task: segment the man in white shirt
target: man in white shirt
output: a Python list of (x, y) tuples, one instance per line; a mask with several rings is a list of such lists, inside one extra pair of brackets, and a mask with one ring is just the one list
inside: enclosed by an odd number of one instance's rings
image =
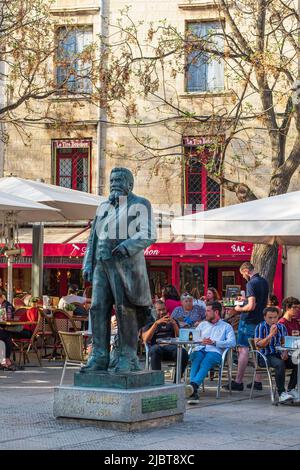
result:
[(78, 289), (76, 285), (70, 285), (67, 295), (62, 297), (59, 301), (58, 306), (59, 309), (65, 309), (66, 305), (74, 303), (78, 303), (82, 304), (89, 303), (91, 299), (84, 297), (76, 295), (78, 291)]
[(222, 358), (223, 351), (227, 348), (232, 348), (236, 346), (236, 339), (232, 326), (221, 319), (222, 305), (216, 301), (207, 302), (206, 309), (206, 320), (199, 324), (196, 329), (200, 332), (200, 338), (201, 344), (195, 348), (190, 358), (191, 360), (190, 385), (186, 386), (186, 393), (189, 398), (188, 404), (195, 404), (199, 402), (198, 389), (206, 377), (210, 369), (220, 365)]

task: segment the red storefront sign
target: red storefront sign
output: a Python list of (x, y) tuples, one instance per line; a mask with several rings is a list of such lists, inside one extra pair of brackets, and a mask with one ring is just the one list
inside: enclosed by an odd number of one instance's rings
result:
[[(178, 266), (182, 263), (203, 263), (206, 267), (206, 288), (208, 284), (207, 277), (208, 264), (213, 261), (226, 261), (230, 265), (230, 261), (245, 261), (250, 260), (253, 245), (249, 243), (232, 242), (196, 244), (198, 243), (156, 243), (143, 250), (147, 261), (172, 259), (172, 283), (177, 286), (179, 285), (178, 276)], [(60, 244), (44, 243), (44, 267), (53, 268), (80, 269), (82, 265), (83, 257), (86, 251), (86, 243)], [(282, 297), (283, 275), (281, 257), (281, 249), (279, 253), (274, 283), (274, 292), (281, 302)], [(23, 253), (21, 257), (17, 258), (14, 267), (30, 267), (30, 260), (22, 261), (22, 257), (32, 257), (32, 244), (20, 244), (19, 246), (23, 249)], [(72, 263), (68, 263), (67, 258), (72, 259)], [(6, 263), (1, 263), (2, 267), (6, 267)], [(55, 260), (50, 258), (61, 258), (61, 260)], [(74, 262), (77, 257), (78, 261)]]
[(249, 243), (206, 243), (202, 244), (192, 243), (157, 243), (150, 246), (144, 251), (146, 258), (159, 257), (185, 256), (190, 257), (202, 255), (209, 256), (243, 255), (245, 258), (245, 255), (251, 256), (252, 248), (253, 245)]

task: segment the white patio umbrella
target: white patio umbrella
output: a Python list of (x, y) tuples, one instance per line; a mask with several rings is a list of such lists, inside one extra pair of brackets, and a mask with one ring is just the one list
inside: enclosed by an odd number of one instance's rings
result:
[(296, 191), (277, 196), (270, 197), (244, 203), (233, 205), (218, 209), (192, 214), (174, 219), (172, 223), (172, 229), (175, 235), (197, 238), (199, 241), (208, 239), (229, 240), (237, 240), (247, 242), (270, 244), (277, 243), (283, 245), (300, 245), (300, 191)]
[[(42, 204), (35, 202), (16, 196), (4, 193), (0, 190), (0, 214), (2, 225), (2, 235), (6, 240), (8, 254), (14, 248), (15, 236), (15, 229), (18, 224), (25, 222), (50, 221), (57, 220), (57, 213), (59, 212), (57, 209), (48, 207)], [(8, 299), (11, 303), (13, 294), (12, 277), (12, 268), (13, 252), (8, 257)]]
[[(11, 176), (9, 177), (0, 178), (0, 190), (12, 195), (19, 195), (31, 201), (39, 202), (51, 207), (58, 209), (56, 221), (90, 220), (94, 218), (98, 206), (105, 198), (101, 196), (93, 195), (88, 193), (41, 182)], [(41, 295), (42, 291), (43, 252), (43, 229), (42, 225), (37, 225), (33, 227), (33, 239), (32, 243), (33, 247), (32, 262), (32, 293), (36, 296)]]
[[(88, 193), (54, 185), (31, 180), (24, 179), (17, 177), (10, 176), (8, 177), (0, 178), (0, 191), (4, 191), (8, 194), (16, 195), (20, 195), (24, 198), (34, 201), (59, 209), (60, 212), (56, 213), (57, 217), (57, 221), (64, 219), (69, 221), (76, 220), (89, 220), (95, 218), (96, 210), (100, 203), (108, 198), (101, 196)], [(160, 210), (159, 205), (153, 207), (154, 215), (161, 218), (171, 217), (173, 214), (164, 210)]]
[(4, 223), (7, 218), (12, 218), (18, 224), (26, 222), (50, 221), (54, 221), (61, 217), (58, 209), (52, 208), (40, 203), (28, 200), (18, 195), (12, 195), (7, 193), (0, 190), (0, 217), (2, 216)]
[(101, 196), (91, 194), (84, 192), (45, 183), (11, 176), (9, 177), (0, 178), (0, 190), (12, 195), (20, 195), (24, 198), (50, 206), (59, 209), (56, 220), (66, 220), (70, 221), (75, 220), (88, 220), (94, 218), (96, 210), (99, 205), (105, 198)]

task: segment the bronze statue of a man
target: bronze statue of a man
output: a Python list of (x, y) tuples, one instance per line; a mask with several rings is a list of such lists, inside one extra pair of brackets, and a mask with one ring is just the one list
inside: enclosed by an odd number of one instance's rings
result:
[(91, 315), (93, 338), (93, 349), (86, 366), (82, 368), (82, 372), (89, 371), (108, 371), (110, 360), (110, 331), (112, 306), (115, 305), (118, 326), (119, 348), (117, 358), (117, 362), (114, 366), (114, 372), (126, 372), (140, 370), (137, 354), (138, 331), (149, 319), (149, 307), (151, 303), (151, 297), (148, 278), (143, 250), (156, 241), (155, 225), (150, 202), (146, 199), (132, 193), (134, 182), (133, 174), (126, 168), (115, 168), (111, 171), (110, 180), (110, 195), (107, 201), (100, 204), (92, 226), (83, 265), (83, 274), (85, 279), (93, 283)]

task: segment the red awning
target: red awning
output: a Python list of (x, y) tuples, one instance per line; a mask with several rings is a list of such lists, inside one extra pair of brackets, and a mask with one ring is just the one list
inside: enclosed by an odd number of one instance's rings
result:
[[(157, 243), (150, 246), (144, 251), (146, 258), (154, 258), (178, 256), (188, 256), (190, 257), (194, 255), (198, 256), (199, 254), (211, 256), (226, 255), (239, 255), (242, 257), (246, 255), (250, 256), (253, 245), (248, 243), (226, 243), (206, 243), (202, 244), (198, 243)], [(84, 256), (86, 249), (86, 243), (71, 243), (67, 244), (59, 243), (44, 243), (44, 257), (63, 257), (76, 258)], [(29, 257), (32, 256), (32, 244), (28, 243), (18, 245), (23, 249), (23, 256)]]

